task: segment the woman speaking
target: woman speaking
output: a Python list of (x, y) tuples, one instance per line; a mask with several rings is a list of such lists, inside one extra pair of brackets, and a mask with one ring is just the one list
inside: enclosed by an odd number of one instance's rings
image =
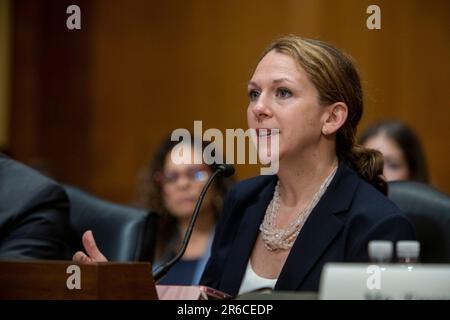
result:
[[(279, 169), (277, 175), (261, 176), (238, 183), (228, 194), (216, 231), (210, 258), (200, 283), (234, 295), (266, 287), (278, 290), (294, 290), (317, 291), (323, 265), (328, 262), (362, 262), (368, 260), (367, 245), (370, 240), (396, 240), (414, 239), (414, 232), (409, 222), (386, 196), (386, 183), (382, 178), (383, 162), (381, 153), (355, 145), (355, 132), (363, 112), (363, 96), (359, 76), (349, 57), (327, 43), (288, 36), (275, 41), (263, 54), (248, 84), (249, 105), (247, 111), (248, 125), (258, 133), (277, 128), (279, 144)], [(258, 139), (272, 139), (271, 135), (261, 134)]]

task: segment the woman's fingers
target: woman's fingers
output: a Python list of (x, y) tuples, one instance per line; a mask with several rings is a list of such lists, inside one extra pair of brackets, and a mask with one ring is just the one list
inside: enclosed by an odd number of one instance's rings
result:
[(85, 252), (77, 251), (73, 256), (72, 260), (75, 262), (82, 264), (87, 264), (95, 262), (84, 253)]
[(107, 260), (105, 256), (101, 253), (97, 246), (91, 230), (88, 230), (83, 234), (82, 241), (87, 254), (87, 257), (84, 253), (85, 258), (80, 256), (81, 259), (85, 259), (82, 261), (87, 263), (86, 258), (90, 260), (92, 261), (90, 262), (106, 262)]

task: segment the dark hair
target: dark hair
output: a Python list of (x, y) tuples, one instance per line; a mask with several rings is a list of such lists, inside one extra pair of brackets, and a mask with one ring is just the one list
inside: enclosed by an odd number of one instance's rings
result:
[(316, 40), (305, 39), (291, 35), (280, 38), (265, 50), (263, 56), (273, 50), (290, 56), (300, 65), (318, 91), (320, 104), (326, 105), (338, 102), (346, 103), (348, 110), (348, 118), (336, 134), (336, 152), (339, 159), (346, 162), (363, 178), (385, 194), (387, 194), (387, 185), (382, 175), (383, 171), (383, 158), (380, 152), (360, 146), (355, 143), (355, 136), (358, 124), (363, 114), (363, 95), (360, 78), (351, 58), (330, 44)]
[(415, 133), (409, 126), (402, 122), (397, 120), (389, 120), (385, 121), (382, 121), (375, 124), (366, 129), (361, 135), (359, 141), (362, 145), (365, 143), (371, 138), (383, 133), (396, 144), (401, 150), (407, 163), (409, 170), (409, 179), (420, 182), (425, 183), (429, 182), (428, 172), (425, 157), (422, 146), (418, 137)]
[[(162, 188), (161, 184), (155, 177), (164, 170), (165, 161), (167, 156), (171, 151), (181, 141), (172, 141), (169, 134), (162, 142), (157, 149), (150, 163), (149, 169), (145, 181), (145, 195), (138, 205), (145, 208), (160, 214), (160, 222), (158, 228), (158, 232), (156, 248), (156, 259), (168, 259), (178, 247), (180, 239), (177, 238), (178, 234), (176, 230), (178, 222), (171, 214), (164, 205), (162, 194)], [(216, 177), (212, 186), (219, 193), (220, 201), (214, 201), (214, 212), (216, 221), (222, 210), (222, 200), (227, 192), (232, 180), (231, 180), (220, 175)], [(204, 149), (210, 142), (201, 141), (199, 145)], [(216, 164), (207, 165), (213, 173), (217, 167)], [(191, 133), (191, 145), (194, 145), (194, 137)]]

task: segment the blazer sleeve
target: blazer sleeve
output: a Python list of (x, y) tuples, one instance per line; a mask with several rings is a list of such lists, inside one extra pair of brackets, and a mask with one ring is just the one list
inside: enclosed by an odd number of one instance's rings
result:
[(23, 197), (20, 207), (10, 218), (6, 225), (2, 226), (2, 230), (0, 239), (0, 259), (69, 259), (70, 255), (68, 247), (69, 235), (69, 202), (66, 194), (62, 187), (55, 183), (49, 180), (36, 191)]

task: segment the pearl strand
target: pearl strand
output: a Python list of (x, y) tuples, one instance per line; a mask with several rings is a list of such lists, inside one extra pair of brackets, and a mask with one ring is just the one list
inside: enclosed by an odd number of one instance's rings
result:
[(297, 215), (296, 219), (287, 227), (281, 229), (276, 227), (276, 220), (278, 215), (280, 204), (280, 181), (277, 182), (272, 200), (266, 210), (266, 213), (263, 221), (260, 226), (260, 230), (262, 233), (262, 237), (266, 249), (270, 251), (281, 250), (287, 250), (291, 248), (300, 231), (306, 220), (327, 189), (333, 178), (337, 170), (336, 166), (324, 181), (317, 192), (314, 195), (309, 205)]

